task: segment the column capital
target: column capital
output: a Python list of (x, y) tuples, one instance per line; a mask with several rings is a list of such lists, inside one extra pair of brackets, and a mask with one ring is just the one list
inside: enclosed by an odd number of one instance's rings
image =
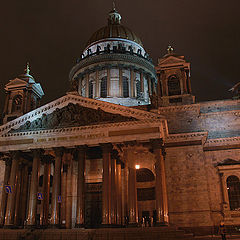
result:
[(87, 145), (78, 145), (80, 146), (76, 146), (76, 150), (79, 151), (83, 151), (83, 152), (87, 150), (88, 146), (87, 148)]
[(58, 148), (53, 148), (54, 152), (57, 158), (58, 157), (62, 157), (62, 156), (64, 152), (64, 148), (62, 147), (56, 147)]
[(44, 150), (42, 149), (33, 149), (31, 150), (33, 154), (33, 157), (40, 157), (44, 152)]
[(41, 158), (41, 162), (43, 163), (47, 163), (48, 164), (53, 162), (54, 158), (55, 157), (49, 154), (47, 155), (42, 155)]
[(161, 139), (150, 139), (150, 142), (153, 149), (163, 149), (163, 140)]
[(10, 166), (12, 163), (12, 159), (9, 157), (7, 157), (2, 160), (4, 161), (6, 166)]
[(110, 152), (112, 149), (112, 144), (110, 143), (103, 143), (105, 144), (100, 144), (101, 147), (103, 152)]
[(14, 160), (15, 159), (19, 159), (21, 155), (21, 152), (19, 151), (11, 151), (10, 153), (10, 157)]

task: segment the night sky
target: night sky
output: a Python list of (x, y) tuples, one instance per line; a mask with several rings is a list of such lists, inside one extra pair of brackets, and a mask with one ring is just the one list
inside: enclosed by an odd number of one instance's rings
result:
[[(231, 94), (227, 90), (240, 80), (239, 75), (240, 63), (239, 59), (240, 53), (240, 26), (239, 14), (240, 0), (234, 0), (227, 1), (217, 0), (116, 0), (116, 7), (122, 18), (122, 24), (133, 30), (141, 39), (145, 48), (156, 64), (158, 59), (165, 54), (169, 42), (174, 48), (176, 53), (185, 56), (187, 60), (191, 62), (191, 79), (193, 92), (197, 101), (201, 101), (231, 98)], [(1, 2), (0, 17), (0, 59), (1, 63), (0, 72), (0, 110), (4, 103), (4, 86), (9, 80), (13, 79), (23, 72), (27, 61), (30, 61), (31, 73), (37, 82), (40, 82), (45, 93), (42, 103), (46, 103), (62, 96), (68, 90), (69, 84), (68, 74), (83, 50), (87, 41), (96, 30), (107, 24), (107, 16), (112, 7), (112, 0), (43, 0), (39, 1), (27, 0), (10, 0)]]

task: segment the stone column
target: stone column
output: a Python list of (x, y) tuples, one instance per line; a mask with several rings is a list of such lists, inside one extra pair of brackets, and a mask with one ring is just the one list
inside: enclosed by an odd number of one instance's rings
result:
[(86, 76), (86, 83), (85, 96), (88, 97), (89, 97), (89, 73), (87, 73)]
[(4, 226), (6, 227), (10, 227), (13, 225), (15, 206), (16, 187), (16, 175), (18, 168), (18, 164), (20, 156), (20, 153), (18, 152), (14, 152), (12, 155), (12, 160), (11, 171), (9, 181), (9, 185), (11, 188), (11, 193), (8, 193), (7, 205), (6, 210), (5, 218), (5, 222)]
[(190, 95), (192, 93), (191, 86), (190, 78), (189, 74), (189, 70), (187, 70), (189, 69), (185, 70), (185, 72), (187, 80), (186, 79), (187, 86), (187, 90)]
[(116, 171), (116, 159), (112, 158), (111, 161), (111, 184), (109, 184), (110, 186), (110, 212), (111, 224), (116, 224), (116, 215), (117, 201), (117, 191), (116, 176), (117, 178)]
[(20, 225), (24, 225), (24, 223), (26, 216), (27, 207), (28, 189), (28, 180), (29, 176), (28, 171), (29, 173), (29, 168), (28, 164), (25, 164), (23, 167), (21, 186), (21, 197), (20, 214)]
[(85, 168), (86, 150), (87, 149), (83, 146), (77, 148), (78, 152), (78, 170), (77, 189), (77, 206), (76, 223), (76, 227), (83, 227), (84, 223), (84, 191), (85, 181), (84, 176)]
[(223, 200), (222, 205), (222, 209), (223, 211), (230, 210), (229, 203), (228, 193), (226, 180), (224, 174), (225, 173), (219, 173), (221, 182), (222, 192), (222, 196)]
[(97, 68), (96, 73), (96, 91), (95, 89), (96, 93), (95, 91), (95, 97), (98, 98), (100, 97), (99, 82), (99, 71)]
[(103, 187), (102, 194), (102, 224), (106, 225), (111, 223), (110, 218), (110, 196), (111, 176), (111, 155), (112, 145), (110, 144), (104, 144), (102, 145), (103, 161), (103, 184), (102, 189)]
[[(181, 68), (181, 72), (182, 86), (181, 93), (183, 94), (187, 94), (188, 93), (187, 88), (187, 80), (186, 73), (184, 68)], [(181, 84), (181, 81), (180, 82)]]
[(23, 92), (22, 102), (22, 106), (21, 109), (23, 113), (27, 113), (26, 112), (25, 108), (26, 109), (25, 105), (26, 101), (26, 89), (24, 89)]
[(111, 86), (110, 87), (111, 83), (111, 74), (110, 76), (111, 72), (110, 70), (111, 70), (109, 66), (107, 69), (107, 96), (110, 96), (110, 92)]
[[(122, 180), (123, 186), (123, 190), (122, 195), (123, 193), (122, 200), (122, 223), (125, 224), (127, 223), (127, 218), (129, 214), (127, 213), (129, 212), (128, 209), (128, 175), (129, 177), (128, 172), (129, 174), (128, 170), (128, 166), (126, 162), (125, 161), (125, 166), (123, 170), (123, 182)], [(126, 159), (126, 153), (124, 153), (124, 159)]]
[(11, 165), (12, 162), (10, 158), (6, 158), (8, 159), (5, 159), (5, 166), (4, 179), (2, 193), (1, 205), (0, 212), (0, 227), (4, 225), (4, 221), (6, 208), (7, 198), (8, 196), (6, 192), (5, 187), (8, 183), (10, 175)]
[(52, 193), (51, 212), (50, 225), (51, 223), (52, 227), (58, 227), (59, 225), (60, 215), (60, 211), (58, 199), (60, 197), (61, 177), (61, 164), (62, 160), (63, 150), (62, 148), (56, 148), (54, 149), (55, 155), (55, 163), (53, 180)]
[(140, 80), (141, 92), (144, 93), (144, 81), (143, 74), (144, 73), (140, 72)]
[(65, 154), (62, 160), (64, 162), (61, 174), (61, 193), (62, 201), (60, 205), (61, 212), (60, 221), (61, 228), (65, 228), (66, 226), (66, 206), (67, 200), (66, 202), (67, 190), (67, 174), (68, 164), (66, 160), (66, 154)]
[(51, 162), (52, 162), (54, 157), (51, 155), (44, 155), (42, 159), (43, 159), (44, 168), (43, 183), (43, 192), (42, 209), (42, 225), (44, 226), (48, 225), (49, 208), (49, 204), (50, 186), (51, 168)]
[(21, 164), (23, 163), (19, 164), (19, 167), (17, 172), (16, 181), (16, 189), (17, 189), (16, 193), (15, 206), (14, 221), (14, 225), (17, 226), (20, 224), (20, 205), (22, 200), (21, 197), (21, 188), (22, 190), (21, 182), (22, 176), (23, 164)]
[(39, 173), (40, 159), (42, 151), (40, 150), (33, 150), (33, 157), (32, 172), (30, 186), (30, 190), (28, 208), (28, 212), (27, 217), (26, 224), (28, 227), (35, 226), (36, 224), (36, 220), (37, 202), (38, 182), (39, 178)]
[(129, 167), (129, 171), (128, 188), (128, 198), (129, 216), (129, 225), (136, 226), (138, 222), (138, 217), (137, 200), (137, 196), (136, 179), (136, 170), (133, 165), (132, 167)]
[(135, 83), (134, 75), (134, 71), (131, 67), (130, 72), (130, 97), (135, 97), (135, 85), (134, 87)]
[(72, 226), (72, 215), (73, 197), (73, 185), (72, 187), (73, 181), (73, 151), (72, 151), (67, 155), (68, 157), (67, 161), (68, 163), (67, 174), (66, 179), (67, 183), (66, 181), (67, 188), (66, 186), (66, 228), (71, 228)]
[(122, 77), (123, 73), (122, 72), (122, 68), (119, 68), (119, 96), (122, 97), (123, 97), (123, 86)]
[(156, 177), (155, 193), (156, 195), (156, 212), (157, 216), (156, 223), (160, 225), (167, 225), (168, 223), (168, 203), (167, 196), (166, 181), (165, 170), (164, 153), (162, 139), (153, 139), (155, 140), (151, 140), (151, 142), (156, 161), (155, 165)]
[(149, 91), (149, 95), (153, 95), (152, 88), (152, 84), (150, 79), (149, 76), (147, 76), (148, 86)]
[(117, 164), (117, 181), (116, 185), (118, 186), (116, 186), (117, 192), (117, 217), (116, 215), (117, 222), (115, 222), (119, 225), (122, 225), (122, 185), (121, 168), (121, 164), (119, 161)]
[(4, 113), (7, 114), (8, 114), (8, 107), (9, 109), (8, 105), (9, 107), (10, 92), (7, 92), (7, 94), (4, 107)]

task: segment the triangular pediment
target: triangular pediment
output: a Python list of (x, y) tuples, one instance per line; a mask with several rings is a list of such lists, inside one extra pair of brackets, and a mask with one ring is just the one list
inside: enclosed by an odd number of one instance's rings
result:
[(10, 82), (6, 84), (5, 87), (7, 89), (15, 87), (19, 87), (26, 86), (27, 84), (27, 82), (21, 79), (17, 78), (14, 79), (9, 81)]
[(186, 61), (182, 58), (175, 56), (168, 56), (168, 57), (160, 59), (159, 60), (159, 64), (161, 65), (165, 65), (182, 64), (186, 63)]
[(93, 99), (85, 98), (73, 93), (68, 93), (68, 94), (35, 110), (28, 113), (0, 127), (0, 132), (2, 136), (7, 133), (15, 131), (32, 131), (40, 129), (48, 129), (65, 128), (75, 126), (97, 125), (105, 123), (124, 122), (140, 120), (159, 120), (164, 118), (157, 114), (137, 109), (114, 104)]
[(64, 128), (84, 126), (104, 124), (108, 123), (112, 123), (132, 121), (136, 121), (137, 119), (133, 117), (129, 117), (111, 113), (105, 111), (100, 108), (94, 109), (82, 106), (78, 103), (74, 104), (70, 102), (68, 105), (61, 108), (58, 108), (49, 114), (42, 114), (42, 116), (33, 121), (27, 121), (17, 129), (14, 129), (9, 132), (33, 131), (42, 130), (47, 130), (60, 128)]

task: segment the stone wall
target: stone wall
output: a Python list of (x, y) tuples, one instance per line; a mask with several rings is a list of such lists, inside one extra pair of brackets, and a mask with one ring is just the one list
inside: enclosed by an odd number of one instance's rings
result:
[(167, 189), (169, 205), (169, 213), (170, 223), (180, 226), (212, 226), (212, 221), (210, 215), (210, 203), (208, 182), (206, 164), (202, 146), (198, 145), (199, 146), (174, 147), (170, 148), (166, 148), (166, 157), (165, 161), (166, 167), (166, 171)]
[(216, 101), (204, 103), (189, 105), (170, 107), (163, 107), (159, 108), (159, 113), (167, 118), (169, 131), (170, 134), (181, 133), (193, 132), (208, 131), (208, 139), (217, 138), (221, 138), (239, 136), (240, 134), (240, 107), (239, 100), (229, 100), (227, 101)]

